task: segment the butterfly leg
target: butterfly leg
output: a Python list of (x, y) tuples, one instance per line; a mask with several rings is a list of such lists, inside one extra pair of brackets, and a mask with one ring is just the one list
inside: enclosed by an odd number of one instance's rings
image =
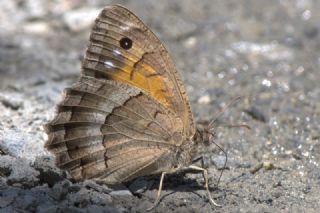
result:
[(157, 195), (157, 197), (154, 203), (151, 207), (146, 210), (149, 211), (156, 207), (158, 204), (160, 200), (160, 197), (162, 189), (164, 177), (166, 173), (167, 172), (162, 172), (161, 176), (158, 190)]
[(192, 165), (191, 164), (188, 168), (199, 171), (203, 171), (202, 172), (204, 178), (205, 184), (205, 188), (207, 192), (209, 200), (210, 203), (215, 206), (219, 207), (222, 205), (217, 204), (213, 199), (211, 196), (209, 189), (208, 178), (208, 173), (206, 169), (196, 166)]

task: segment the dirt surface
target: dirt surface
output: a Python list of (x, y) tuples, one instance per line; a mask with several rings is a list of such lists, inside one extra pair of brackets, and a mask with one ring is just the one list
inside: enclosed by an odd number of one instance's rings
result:
[[(215, 141), (228, 152), (228, 163), (218, 187), (215, 187), (225, 158), (215, 145), (202, 153), (209, 170), (212, 197), (223, 207), (214, 207), (209, 204), (205, 193), (201, 174), (182, 173), (166, 177), (161, 202), (153, 212), (319, 212), (320, 206), (320, 69), (319, 49), (320, 45), (320, 1), (304, 0), (288, 1), (220, 0), (148, 1), (116, 1), (131, 9), (152, 29), (167, 46), (184, 80), (190, 99), (195, 117), (199, 121), (209, 122), (228, 103), (237, 96), (245, 96), (218, 118)], [(42, 126), (53, 118), (55, 105), (60, 99), (62, 90), (77, 80), (80, 72), (80, 62), (83, 55), (94, 18), (105, 5), (116, 3), (109, 1), (63, 0), (51, 1), (31, 0), (19, 1), (0, 1), (0, 212), (145, 212), (155, 199), (159, 180), (158, 176), (141, 178), (125, 184), (113, 187), (89, 181), (74, 183), (69, 175), (55, 167), (53, 159), (43, 147), (46, 137)], [(248, 124), (252, 129), (225, 127), (243, 123)]]

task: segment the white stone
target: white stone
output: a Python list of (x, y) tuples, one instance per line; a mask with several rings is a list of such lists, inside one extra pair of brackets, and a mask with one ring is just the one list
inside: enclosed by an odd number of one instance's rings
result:
[(100, 9), (94, 8), (81, 8), (67, 13), (63, 16), (63, 20), (66, 25), (71, 31), (76, 32), (90, 28), (90, 27), (98, 15), (100, 11)]
[(47, 23), (43, 22), (30, 22), (32, 23), (27, 23), (24, 25), (23, 26), (23, 30), (27, 33), (38, 35), (45, 35), (49, 33), (50, 28)]
[(205, 96), (201, 96), (198, 100), (198, 103), (201, 104), (209, 104), (211, 100), (210, 96), (208, 95), (203, 95)]

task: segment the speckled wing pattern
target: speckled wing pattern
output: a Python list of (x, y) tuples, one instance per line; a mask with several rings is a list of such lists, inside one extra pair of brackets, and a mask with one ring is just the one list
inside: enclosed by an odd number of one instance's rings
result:
[[(78, 82), (70, 88), (65, 90), (65, 96), (63, 100), (58, 106), (56, 117), (46, 127), (49, 137), (46, 147), (56, 155), (57, 164), (60, 168), (67, 169), (76, 180), (92, 178), (99, 178), (108, 183), (114, 183), (127, 181), (137, 177), (169, 170), (174, 164), (175, 151), (185, 140), (193, 137), (195, 130), (191, 109), (180, 78), (165, 48), (152, 32), (131, 12), (124, 7), (115, 5), (105, 8), (97, 18), (90, 36), (90, 40), (82, 66), (82, 74)], [(132, 47), (126, 49), (121, 46), (121, 41), (124, 37), (132, 42)]]

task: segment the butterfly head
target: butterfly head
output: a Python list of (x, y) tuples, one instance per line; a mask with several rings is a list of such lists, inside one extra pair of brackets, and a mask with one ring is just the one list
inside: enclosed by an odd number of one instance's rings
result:
[(197, 126), (196, 133), (194, 137), (194, 141), (198, 144), (204, 145), (207, 146), (211, 145), (215, 136), (215, 133), (213, 129), (206, 126), (204, 126), (200, 124), (200, 125)]

